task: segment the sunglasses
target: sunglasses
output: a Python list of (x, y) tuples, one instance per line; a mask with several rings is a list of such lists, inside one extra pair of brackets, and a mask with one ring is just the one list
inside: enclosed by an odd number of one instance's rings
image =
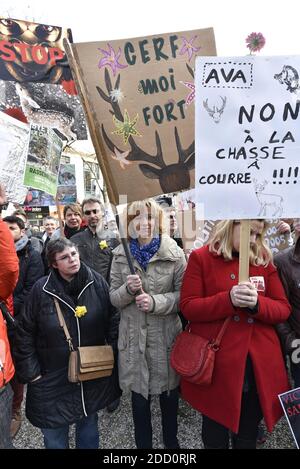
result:
[(90, 210), (86, 210), (84, 211), (84, 215), (87, 215), (88, 216), (92, 214), (92, 213), (95, 214), (99, 213), (101, 211), (98, 209), (94, 209)]

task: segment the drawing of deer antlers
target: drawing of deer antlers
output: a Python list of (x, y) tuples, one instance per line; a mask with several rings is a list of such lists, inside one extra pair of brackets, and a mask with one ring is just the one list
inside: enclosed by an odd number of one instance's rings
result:
[[(180, 140), (179, 133), (175, 126), (175, 139), (178, 155), (178, 162), (174, 164), (168, 165), (164, 162), (162, 148), (159, 133), (155, 130), (156, 154), (152, 155), (146, 152), (141, 148), (137, 144), (131, 135), (128, 140), (131, 150), (127, 158), (128, 161), (138, 161), (150, 164), (139, 164), (139, 168), (145, 177), (152, 179), (158, 179), (163, 193), (169, 193), (190, 188), (190, 177), (189, 170), (193, 169), (195, 165), (195, 149), (194, 140), (188, 148), (183, 149)], [(113, 89), (111, 81), (107, 68), (105, 70), (105, 81), (107, 92), (106, 94), (99, 86), (95, 87), (103, 100), (109, 103), (112, 108), (109, 112), (120, 121), (124, 123), (124, 118), (119, 105), (116, 101), (111, 99), (112, 92), (119, 89), (120, 81), (120, 73), (118, 76)], [(106, 132), (103, 123), (101, 127), (103, 137), (109, 149), (114, 153), (115, 147), (119, 152), (123, 152), (109, 137)]]
[(224, 111), (226, 104), (226, 97), (219, 96), (221, 97), (222, 103), (221, 107), (218, 108), (215, 104), (213, 107), (214, 108), (210, 108), (208, 104), (208, 97), (204, 102), (203, 100), (203, 105), (206, 110), (208, 113), (213, 119), (215, 123), (219, 123), (222, 115)]

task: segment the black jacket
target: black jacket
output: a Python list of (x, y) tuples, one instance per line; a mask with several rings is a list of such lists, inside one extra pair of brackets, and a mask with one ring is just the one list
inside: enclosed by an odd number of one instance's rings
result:
[[(119, 241), (116, 238), (106, 239), (104, 237), (100, 237), (96, 234), (93, 234), (89, 228), (86, 228), (86, 230), (71, 237), (71, 241), (77, 245), (79, 252), (81, 260), (87, 265), (103, 276), (108, 283), (109, 281), (110, 270), (112, 259), (112, 250), (119, 245)], [(106, 241), (108, 246), (108, 247), (100, 248), (100, 241)]]
[(25, 247), (19, 251), (17, 253), (19, 260), (19, 276), (17, 284), (15, 289), (13, 293), (14, 307), (14, 312), (15, 316), (18, 316), (24, 303), (25, 299), (29, 293), (35, 282), (39, 279), (44, 275), (44, 267), (42, 259), (40, 254), (34, 249), (30, 240), (29, 240)]
[[(115, 358), (115, 369), (112, 376), (84, 382), (79, 384), (68, 382), (67, 371), (69, 356), (69, 350), (63, 330), (60, 326), (54, 303), (54, 297), (58, 298), (74, 346), (103, 345), (107, 342), (116, 350), (119, 318), (117, 313), (110, 303), (108, 285), (101, 276), (87, 267), (83, 266), (87, 272), (85, 283), (76, 300), (66, 294), (63, 283), (55, 271), (51, 271), (48, 277), (44, 277), (35, 284), (26, 302), (24, 312), (16, 337), (15, 363), (19, 380), (24, 383), (29, 383), (27, 393), (26, 406), (26, 414), (29, 421), (34, 425), (41, 428), (55, 428), (70, 424), (105, 407), (120, 395)], [(87, 313), (79, 319), (74, 316), (76, 304), (87, 307)], [(29, 382), (40, 374), (42, 378), (33, 383)]]
[(300, 238), (298, 238), (295, 246), (287, 249), (275, 255), (274, 259), (274, 263), (276, 266), (287, 296), (289, 302), (292, 308), (292, 312), (288, 319), (285, 323), (278, 324), (276, 328), (279, 334), (285, 353), (289, 354), (294, 351), (298, 344), (293, 343), (294, 340), (300, 338)]

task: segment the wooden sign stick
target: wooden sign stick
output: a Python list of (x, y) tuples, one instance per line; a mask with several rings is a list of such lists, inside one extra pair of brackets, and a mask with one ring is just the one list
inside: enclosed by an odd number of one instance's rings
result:
[(240, 225), (240, 238), (239, 261), (239, 282), (248, 281), (249, 279), (249, 262), (250, 240), (250, 220), (241, 220)]

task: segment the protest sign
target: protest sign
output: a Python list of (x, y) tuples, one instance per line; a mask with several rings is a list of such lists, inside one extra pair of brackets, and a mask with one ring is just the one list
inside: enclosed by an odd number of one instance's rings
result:
[(29, 126), (1, 112), (0, 113), (0, 181), (5, 187), (8, 201), (14, 202), (22, 204), (27, 192), (27, 188), (23, 184), (23, 176), (26, 162), (29, 134)]
[(70, 88), (72, 79), (67, 59), (63, 45), (63, 39), (66, 38), (72, 43), (72, 37), (71, 30), (62, 28), (58, 26), (53, 26), (15, 19), (0, 17), (0, 79), (5, 80), (21, 82), (36, 82), (61, 83), (65, 85), (66, 89)]
[(299, 99), (300, 87), (298, 76), (300, 69), (300, 56), (287, 56), (265, 57), (249, 56), (245, 57), (197, 57), (196, 62), (196, 198), (204, 204), (204, 218), (214, 219), (287, 218), (299, 217), (300, 207), (298, 202), (300, 153), (299, 142), (299, 117), (300, 103)]
[(24, 185), (47, 192), (49, 194), (55, 196), (57, 191), (57, 182), (59, 163), (63, 146), (62, 141), (56, 134), (53, 129), (35, 125), (31, 125), (30, 130), (30, 135), (28, 147), (27, 161), (24, 176)]
[(163, 193), (169, 193), (193, 187), (194, 151), (194, 99), (195, 95), (194, 74), (194, 62), (196, 55), (212, 55), (216, 53), (213, 28), (114, 41), (72, 44), (72, 52), (66, 49), (73, 75), (77, 77), (77, 85), (90, 115), (89, 124), (93, 141), (101, 169), (107, 184), (110, 198), (113, 203), (119, 203), (118, 194), (126, 194), (129, 201), (145, 198)]
[(58, 180), (57, 195), (57, 199), (60, 205), (65, 205), (71, 203), (75, 203), (77, 198), (77, 194), (75, 172), (75, 164), (61, 164), (59, 170)]
[[(203, 219), (203, 204), (199, 206), (202, 207), (201, 218), (200, 220), (196, 219), (196, 212), (195, 208), (196, 200), (195, 190), (190, 190), (176, 195), (177, 218), (180, 235), (183, 241), (184, 250), (188, 252), (208, 244), (214, 232), (214, 229), (218, 221)], [(288, 248), (292, 243), (291, 232), (281, 233), (278, 228), (279, 219), (266, 219), (266, 226), (264, 240), (274, 255), (275, 254)]]
[(284, 393), (278, 395), (278, 396), (290, 429), (296, 444), (296, 445), (299, 450), (300, 440), (300, 387), (293, 389)]

